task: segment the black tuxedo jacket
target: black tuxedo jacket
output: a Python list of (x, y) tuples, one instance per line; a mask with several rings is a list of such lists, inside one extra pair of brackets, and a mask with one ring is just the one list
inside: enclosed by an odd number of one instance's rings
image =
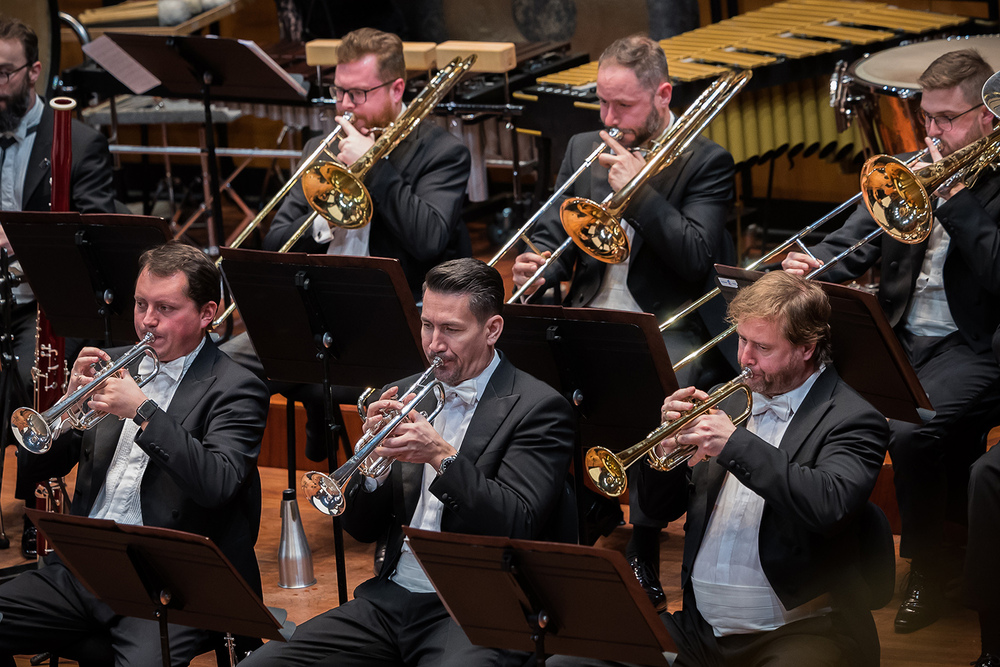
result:
[[(442, 531), (517, 538), (566, 541), (576, 534), (574, 504), (565, 502), (566, 480), (576, 436), (575, 416), (567, 401), (547, 385), (516, 368), (502, 357), (475, 412), (456, 460), (430, 484), (430, 492), (443, 501)], [(360, 476), (356, 474), (347, 491), (347, 510), (343, 517), (345, 529), (359, 541), (370, 542), (387, 536), (386, 557), (379, 576), (388, 577), (395, 569), (403, 542), (402, 525), (408, 525), (416, 508), (422, 485), (423, 465), (394, 461), (388, 477), (375, 492), (365, 492)], [(400, 381), (397, 386), (408, 387), (417, 376)]]
[[(204, 535), (213, 540), (258, 594), (262, 588), (254, 548), (259, 529), (261, 494), (257, 462), (270, 397), (263, 383), (216, 348), (212, 342), (208, 340), (181, 381), (166, 412), (158, 410), (135, 440), (150, 457), (142, 478), (140, 492), (144, 525), (174, 529)], [(123, 422), (110, 415), (94, 428), (85, 432), (69, 431), (56, 440), (47, 454), (23, 457), (35, 479), (63, 476), (79, 463), (71, 513), (81, 516), (88, 516), (104, 483), (116, 449)]]
[[(428, 269), (448, 259), (471, 256), (471, 247), (467, 229), (460, 217), (470, 171), (471, 158), (467, 149), (458, 139), (431, 122), (424, 121), (420, 124), (399, 146), (370, 170), (363, 181), (374, 201), (369, 244), (370, 256), (394, 258), (399, 260), (415, 298), (419, 301), (423, 281)], [(264, 250), (276, 251), (290, 238), (312, 211), (306, 201), (301, 188), (297, 186), (284, 199), (264, 240)], [(309, 231), (291, 249), (296, 252), (325, 253), (329, 244), (317, 244)], [(303, 155), (309, 155), (320, 144), (318, 137), (305, 145)]]
[[(115, 211), (111, 159), (107, 141), (101, 133), (74, 119), (72, 123), (71, 204), (73, 210), (83, 213), (111, 213)], [(54, 113), (46, 103), (37, 130), (24, 179), (22, 207), (26, 211), (49, 211), (51, 203), (51, 161)], [(44, 102), (39, 97), (35, 103)]]
[[(967, 188), (936, 208), (935, 216), (951, 237), (948, 253), (943, 270), (945, 291), (951, 314), (965, 343), (976, 353), (990, 352), (992, 337), (1000, 324), (1000, 191), (1000, 174), (986, 171), (973, 188)], [(928, 243), (905, 245), (884, 233), (879, 241), (869, 243), (853, 253), (823, 275), (823, 280), (839, 282), (860, 276), (881, 258), (881, 279), (878, 298), (892, 326), (904, 323)], [(811, 251), (820, 259), (827, 261), (878, 226), (862, 204), (840, 229), (830, 234)]]
[[(735, 260), (735, 248), (725, 226), (733, 198), (734, 162), (728, 151), (704, 137), (698, 137), (681, 157), (648, 181), (632, 199), (623, 215), (636, 232), (631, 249), (627, 286), (640, 307), (661, 320), (710, 289), (716, 263), (732, 264)], [(600, 287), (607, 265), (579, 250), (574, 243), (545, 275), (546, 285), (573, 278), (565, 306), (581, 307), (590, 302)], [(601, 141), (596, 131), (571, 137), (557, 180), (557, 187), (565, 182)], [(567, 190), (566, 197), (577, 196), (600, 202), (611, 192), (607, 170), (596, 163)], [(558, 206), (553, 206), (529, 235), (540, 249), (554, 250), (567, 238), (558, 217)], [(706, 322), (712, 331), (720, 322)]]
[(662, 474), (642, 464), (639, 491), (643, 511), (673, 521), (687, 511), (681, 584), (686, 588), (709, 521), (727, 472), (765, 500), (759, 532), (759, 553), (762, 569), (785, 608), (791, 609), (829, 592), (840, 606), (867, 609), (872, 580), (893, 579), (894, 571), (864, 572), (866, 545), (860, 543), (860, 532), (855, 522), (864, 509), (884, 459), (888, 441), (887, 420), (841, 380), (830, 366), (820, 376), (791, 420), (779, 447), (774, 447), (743, 428), (738, 428), (716, 459)]

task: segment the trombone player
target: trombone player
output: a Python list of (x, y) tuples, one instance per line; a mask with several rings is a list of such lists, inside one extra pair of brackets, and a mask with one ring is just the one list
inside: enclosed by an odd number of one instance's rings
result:
[[(950, 492), (963, 500), (969, 465), (982, 451), (983, 435), (995, 422), (994, 412), (1000, 407), (1000, 366), (991, 351), (991, 338), (1000, 323), (1000, 226), (1000, 176), (987, 170), (970, 189), (959, 182), (937, 193), (935, 217), (928, 242), (909, 246), (883, 234), (881, 243), (868, 243), (827, 273), (824, 279), (837, 282), (857, 277), (882, 260), (878, 298), (937, 414), (922, 425), (891, 421), (889, 446), (902, 525), (900, 556), (911, 559), (907, 588), (895, 619), (895, 632), (913, 632), (935, 621), (943, 611), (945, 583), (954, 567), (944, 546), (946, 509)], [(982, 99), (983, 86), (994, 70), (974, 49), (947, 52), (931, 63), (918, 80), (923, 90), (920, 104), (931, 155), (938, 161), (992, 132), (995, 118)], [(863, 205), (842, 226), (810, 250), (820, 261), (802, 253), (790, 253), (781, 265), (785, 270), (800, 274), (811, 270), (876, 227), (874, 221)], [(940, 151), (932, 145), (931, 138), (942, 141)]]
[[(726, 224), (733, 197), (734, 164), (730, 153), (712, 141), (699, 136), (688, 151), (643, 186), (625, 211), (624, 226), (633, 250), (625, 262), (608, 266), (571, 246), (535, 285), (559, 285), (560, 281), (571, 280), (564, 306), (593, 307), (653, 313), (661, 321), (709, 288), (714, 264), (735, 262), (735, 252)], [(665, 54), (656, 42), (639, 34), (614, 41), (600, 56), (597, 85), (602, 125), (625, 132), (620, 141), (613, 140), (605, 130), (576, 135), (570, 140), (556, 183), (561, 186), (602, 140), (611, 148), (599, 157), (599, 163), (572, 184), (565, 194), (599, 202), (628, 183), (646, 163), (638, 150), (676, 120), (669, 108), (672, 91)], [(633, 531), (626, 553), (641, 583), (658, 609), (666, 604), (658, 579), (660, 524), (645, 517), (630, 494)], [(706, 307), (663, 335), (671, 359), (678, 360), (722, 329), (724, 312), (716, 303), (716, 312)], [(544, 255), (526, 252), (518, 256), (513, 267), (513, 281), (519, 288), (541, 267), (547, 255), (567, 237), (554, 210), (547, 212), (529, 236)], [(679, 383), (706, 386), (728, 379), (734, 374), (721, 353), (716, 351), (678, 374)]]
[[(65, 475), (79, 463), (71, 513), (126, 524), (162, 527), (205, 535), (217, 544), (257, 594), (261, 596), (261, 579), (254, 551), (260, 516), (260, 484), (256, 464), (269, 401), (264, 386), (256, 377), (220, 352), (206, 334), (217, 308), (219, 270), (199, 249), (174, 242), (144, 252), (135, 289), (134, 324), (140, 338), (151, 332), (161, 370), (142, 390), (128, 374), (109, 378), (92, 394), (90, 407), (110, 415), (89, 431), (63, 431), (44, 455), (25, 454), (23, 463), (40, 478)], [(14, 665), (12, 655), (50, 651), (68, 657), (67, 651), (85, 639), (108, 645), (117, 665), (152, 665), (161, 662), (158, 622), (118, 616), (104, 603), (92, 595), (54, 554), (47, 557), (45, 568), (24, 573), (0, 587), (0, 665)], [(171, 625), (170, 654), (175, 665), (185, 665), (211, 641), (211, 632)], [(86, 346), (73, 366), (69, 394), (90, 382), (95, 372), (90, 363), (111, 360), (105, 351)], [(147, 361), (139, 362), (139, 373), (148, 374)]]

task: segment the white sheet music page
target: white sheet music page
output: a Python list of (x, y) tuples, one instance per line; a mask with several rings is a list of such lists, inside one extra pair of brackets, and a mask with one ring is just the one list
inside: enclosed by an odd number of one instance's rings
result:
[(85, 54), (89, 56), (134, 93), (138, 95), (146, 93), (162, 83), (159, 79), (137, 61), (105, 34), (81, 48)]

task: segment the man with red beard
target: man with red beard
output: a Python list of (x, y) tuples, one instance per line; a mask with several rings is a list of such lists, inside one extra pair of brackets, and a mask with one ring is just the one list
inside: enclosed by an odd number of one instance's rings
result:
[[(932, 623), (943, 612), (945, 580), (956, 567), (945, 547), (945, 518), (950, 496), (963, 499), (971, 462), (983, 451), (983, 435), (994, 424), (1000, 403), (1000, 367), (991, 350), (991, 338), (1000, 323), (1000, 274), (997, 270), (1000, 247), (1000, 176), (986, 170), (971, 189), (960, 182), (934, 196), (935, 217), (928, 241), (910, 246), (883, 234), (881, 242), (869, 243), (824, 274), (824, 280), (839, 282), (860, 276), (880, 260), (881, 276), (878, 298), (937, 414), (925, 424), (891, 421), (890, 451), (902, 526), (900, 555), (912, 559), (907, 588), (895, 620), (895, 632), (910, 633)], [(983, 102), (981, 90), (994, 70), (974, 49), (946, 52), (929, 65), (918, 80), (923, 90), (920, 104), (933, 160), (938, 161), (991, 132), (995, 118)], [(877, 228), (863, 205), (840, 228), (810, 250), (820, 261), (801, 253), (790, 253), (782, 263), (784, 269), (803, 275)], [(941, 140), (941, 150), (932, 147), (932, 137)]]
[[(33, 29), (17, 19), (0, 15), (0, 211), (49, 211), (51, 201), (51, 162), (54, 112), (34, 90), (43, 67), (39, 59), (38, 38)], [(106, 139), (98, 132), (74, 119), (72, 126), (71, 208), (82, 213), (114, 212), (111, 160)], [(13, 308), (11, 330), (18, 371), (22, 384), (30, 396), (32, 384), (31, 369), (34, 363), (36, 305), (33, 293), (26, 282), (14, 289), (16, 304)], [(33, 492), (36, 480), (23, 479), (19, 474), (16, 497), (34, 502)], [(35, 555), (33, 527), (27, 523), (21, 551), (27, 558)], [(71, 360), (81, 347), (82, 341), (68, 339), (66, 353)], [(0, 225), (0, 246), (12, 256), (13, 251)]]

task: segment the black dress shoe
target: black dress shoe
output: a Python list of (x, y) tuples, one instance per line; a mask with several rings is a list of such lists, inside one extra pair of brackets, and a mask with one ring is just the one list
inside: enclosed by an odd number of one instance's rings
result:
[(27, 559), (35, 559), (37, 556), (37, 530), (35, 526), (26, 519), (24, 524), (21, 541), (21, 552), (23, 557)]
[(627, 560), (641, 586), (646, 593), (655, 610), (659, 612), (665, 611), (667, 606), (667, 599), (653, 567), (648, 563), (636, 556), (632, 556)]
[(894, 626), (897, 633), (910, 633), (928, 626), (939, 618), (942, 612), (943, 598), (942, 584), (917, 570), (911, 569), (908, 579), (903, 601), (900, 606), (895, 618)]
[(969, 663), (975, 667), (1000, 667), (1000, 657), (984, 651), (974, 663)]

